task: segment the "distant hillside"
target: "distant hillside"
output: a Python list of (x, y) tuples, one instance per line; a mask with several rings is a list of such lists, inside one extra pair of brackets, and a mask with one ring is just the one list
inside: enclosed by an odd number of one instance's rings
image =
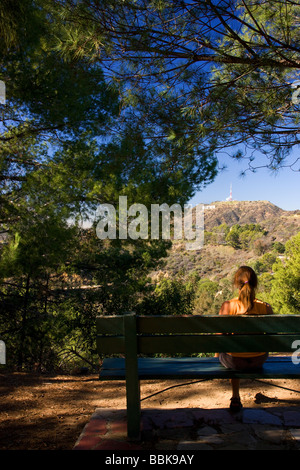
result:
[(224, 223), (231, 227), (236, 224), (244, 225), (245, 224), (258, 224), (268, 232), (269, 236), (278, 241), (285, 243), (291, 236), (299, 231), (300, 227), (300, 210), (292, 211), (286, 211), (267, 201), (229, 201), (227, 202), (214, 202), (209, 205), (205, 206), (204, 218), (205, 230), (210, 231), (214, 228)]
[[(186, 250), (185, 242), (175, 240), (167, 258), (163, 260), (159, 272), (154, 273), (154, 277), (166, 276), (171, 277), (178, 276), (185, 278), (192, 273), (197, 273), (201, 278), (218, 279), (231, 276), (235, 269), (242, 264), (252, 264), (261, 259), (267, 253), (274, 253), (274, 244), (285, 244), (290, 238), (298, 233), (300, 229), (300, 210), (288, 211), (282, 209), (267, 201), (230, 201), (226, 202), (214, 202), (205, 206), (204, 217), (204, 226), (205, 230), (204, 247), (199, 251)], [(238, 249), (228, 242), (226, 235), (235, 225), (245, 226), (247, 224), (255, 224), (262, 228), (248, 244), (244, 244)]]
[(229, 201), (227, 202), (214, 202), (209, 205), (203, 207), (208, 209), (205, 212), (205, 228), (208, 230), (223, 223), (230, 225), (252, 223), (260, 224), (269, 219), (279, 218), (288, 215), (300, 215), (300, 211), (285, 211), (267, 201)]

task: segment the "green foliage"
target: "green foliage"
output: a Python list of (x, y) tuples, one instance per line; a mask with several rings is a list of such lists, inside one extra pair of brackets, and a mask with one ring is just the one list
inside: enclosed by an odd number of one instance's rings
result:
[(228, 244), (234, 248), (237, 249), (241, 247), (240, 238), (240, 226), (238, 225), (234, 225), (236, 226), (233, 226), (227, 235), (225, 239)]
[(191, 284), (182, 282), (180, 279), (162, 279), (156, 286), (151, 288), (150, 294), (146, 296), (138, 307), (138, 312), (142, 314), (169, 315), (185, 315), (192, 314), (193, 310), (193, 303), (195, 294)]
[(255, 261), (254, 263), (251, 263), (251, 265), (257, 274), (268, 273), (266, 272), (271, 272), (272, 270), (273, 265), (277, 259), (277, 255), (271, 252), (267, 253), (266, 253)]
[[(100, 56), (106, 59), (107, 69), (114, 83), (118, 83), (123, 101), (131, 105), (130, 118), (134, 117), (143, 121), (153, 133), (157, 128), (162, 140), (175, 142), (186, 150), (197, 147), (200, 141), (207, 150), (233, 148), (232, 155), (240, 159), (245, 158), (251, 171), (261, 166), (261, 154), (265, 155), (264, 165), (273, 171), (283, 166), (291, 150), (297, 143), (299, 107), (291, 102), (292, 91), (290, 85), (298, 77), (299, 37), (299, 5), (294, 0), (263, 2), (259, 0), (217, 2), (198, 0), (192, 3), (163, 1), (146, 3), (142, 0), (115, 0), (101, 3), (91, 1), (72, 4), (72, 8), (64, 9), (64, 4), (57, 2), (65, 21), (65, 29), (72, 33), (59, 45), (64, 56), (96, 58)], [(162, 116), (165, 124), (159, 127), (153, 127), (154, 115), (159, 124)], [(247, 152), (234, 148), (241, 144), (252, 151)], [(296, 159), (285, 163), (296, 169)], [(256, 165), (256, 151), (259, 159)]]
[(274, 273), (274, 279), (272, 283), (271, 299), (274, 306), (275, 311), (279, 313), (290, 313), (300, 314), (300, 242), (300, 233), (299, 233), (290, 239), (285, 246), (285, 256), (283, 260), (278, 259), (273, 267)]
[(208, 314), (217, 314), (215, 302), (217, 293), (219, 289), (219, 286), (217, 282), (214, 282), (207, 279), (202, 279), (204, 280), (200, 280), (196, 287), (195, 298), (195, 302), (194, 313), (199, 315)]
[(281, 254), (283, 254), (285, 252), (285, 248), (284, 244), (283, 244), (280, 242), (274, 242), (272, 247), (274, 251), (275, 252)]
[[(247, 42), (257, 41), (257, 53), (262, 59), (259, 69), (245, 72), (245, 51), (233, 33), (219, 38), (215, 49), (218, 66), (208, 74), (193, 66), (202, 60), (188, 52), (188, 64), (184, 62), (185, 47), (170, 60), (176, 42), (172, 37), (189, 44), (208, 39), (199, 33), (199, 22), (188, 22), (184, 5), (155, 2), (141, 10), (142, 2), (104, 2), (101, 9), (93, 1), (73, 4), (74, 19), (69, 17), (68, 2), (4, 0), (0, 5), (1, 55), (0, 77), (7, 85), (5, 106), (0, 106), (0, 228), (1, 232), (0, 287), (1, 337), (6, 341), (9, 366), (23, 368), (49, 370), (86, 361), (93, 367), (95, 363), (95, 318), (97, 314), (121, 314), (128, 310), (165, 314), (217, 313), (222, 302), (233, 295), (231, 284), (227, 279), (215, 281), (199, 275), (196, 255), (186, 255), (187, 265), (179, 268), (177, 276), (152, 283), (148, 274), (157, 269), (159, 261), (168, 254), (170, 243), (159, 240), (99, 240), (96, 235), (97, 218), (94, 213), (100, 203), (109, 203), (117, 207), (120, 195), (127, 195), (129, 205), (142, 202), (149, 208), (152, 203), (185, 204), (200, 189), (213, 180), (217, 172), (216, 150), (231, 136), (239, 135), (248, 115), (252, 116), (245, 131), (255, 140), (256, 117), (264, 115), (268, 131), (263, 144), (274, 144), (270, 136), (278, 120), (278, 111), (287, 98), (286, 90), (277, 89), (276, 101), (272, 102), (274, 80), (281, 86), (286, 77), (285, 73), (262, 72), (265, 58), (270, 61), (270, 49), (263, 50), (256, 34), (250, 39), (247, 27), (240, 32)], [(258, 244), (264, 237), (264, 230), (255, 224), (228, 226), (224, 224), (209, 233), (206, 242), (218, 244), (221, 240), (240, 252), (255, 248), (263, 255), (257, 268), (263, 277), (262, 292), (268, 293), (271, 267), (278, 253), (283, 253), (283, 246), (274, 243), (272, 255)], [(122, 34), (125, 38), (127, 25), (137, 22), (137, 12), (148, 13), (144, 23), (152, 27), (129, 36), (135, 45), (129, 62), (124, 60), (123, 47), (118, 47), (122, 64), (117, 73), (133, 73), (138, 87), (116, 75), (110, 83), (104, 69), (107, 56), (115, 65), (118, 28), (110, 37), (93, 16), (108, 8), (113, 23), (120, 13), (130, 13), (122, 18)], [(287, 298), (280, 292), (284, 285), (281, 265), (276, 261), (272, 286), (275, 303), (298, 309), (297, 262), (292, 243), (286, 246)], [(259, 21), (277, 38), (283, 38), (284, 28), (291, 28), (290, 39), (294, 40), (293, 22), (288, 9), (286, 26), (272, 7), (272, 18), (259, 12)], [(194, 20), (200, 14), (211, 15), (214, 20), (223, 12), (218, 8), (216, 17), (209, 2), (199, 2)], [(156, 56), (146, 67), (141, 56), (134, 53), (140, 49)], [(207, 270), (222, 269), (223, 258), (211, 260)], [(153, 39), (152, 25), (161, 26), (160, 34)], [(271, 48), (271, 55), (278, 65), (277, 48)], [(81, 221), (92, 223), (90, 229), (80, 228)], [(233, 64), (236, 56), (240, 60), (237, 68)], [(167, 49), (164, 37), (171, 40)], [(251, 26), (249, 11), (245, 17)], [(230, 64), (223, 60), (230, 57)]]
[(231, 227), (229, 231), (225, 237), (225, 241), (231, 246), (236, 249), (240, 248), (246, 250), (252, 247), (255, 240), (262, 237), (265, 233), (264, 229), (258, 224), (246, 224), (242, 226), (236, 224)]
[[(7, 242), (2, 249), (2, 256), (0, 262), (0, 294), (1, 316), (1, 333), (4, 337), (8, 348), (9, 364), (32, 367), (36, 364), (50, 365), (50, 360), (54, 338), (59, 343), (62, 333), (57, 334), (62, 316), (64, 301), (59, 308), (59, 297), (55, 292), (55, 281), (64, 270), (69, 254), (74, 248), (74, 228), (70, 227), (59, 217), (55, 214), (40, 211), (27, 219), (20, 219), (11, 231)], [(15, 230), (15, 236), (11, 236)]]
[[(271, 297), (272, 284), (273, 280), (273, 274), (269, 272), (264, 272), (262, 273), (258, 274), (259, 282), (258, 287), (257, 296), (260, 300), (265, 301), (273, 305)], [(276, 310), (275, 313), (277, 313)]]
[[(90, 145), (92, 140), (105, 134), (105, 128), (118, 111), (118, 99), (116, 93), (106, 85), (99, 63), (93, 65), (85, 61), (64, 61), (54, 50), (54, 41), (59, 37), (61, 23), (55, 20), (55, 11), (48, 0), (17, 2), (5, 0), (6, 9), (1, 7), (0, 19), (4, 30), (6, 21), (11, 36), (9, 44), (0, 49), (1, 58), (0, 77), (6, 84), (6, 105), (0, 107), (0, 196), (0, 224), (6, 231), (16, 219), (28, 217), (28, 212), (33, 213), (30, 206), (34, 197), (44, 204), (58, 204), (58, 211), (67, 203), (79, 206), (78, 194), (70, 194), (73, 187), (59, 177), (53, 156), (56, 152), (61, 153), (69, 146), (69, 158), (75, 145)], [(78, 177), (79, 164), (83, 167), (84, 162), (77, 159), (72, 165)], [(13, 21), (11, 17), (13, 3), (16, 9)], [(87, 196), (82, 192), (81, 201)], [(81, 183), (85, 176), (81, 173)], [(86, 161), (87, 167), (91, 164)]]
[[(93, 331), (96, 313), (119, 314), (135, 307), (149, 291), (148, 273), (167, 252), (170, 243), (159, 240), (99, 240), (96, 235), (97, 218), (94, 213), (100, 203), (109, 203), (117, 207), (120, 195), (127, 195), (129, 205), (140, 202), (149, 207), (152, 203), (185, 204), (198, 188), (211, 181), (216, 173), (216, 158), (200, 144), (188, 149), (179, 147), (177, 139), (158, 139), (159, 128), (170, 135), (169, 116), (173, 115), (179, 132), (182, 126), (181, 112), (175, 106), (159, 107), (159, 116), (153, 112), (145, 126), (132, 112), (135, 96), (122, 102), (117, 91), (119, 83), (108, 83), (104, 76), (101, 59), (81, 54), (71, 57), (62, 53), (69, 40), (76, 49), (81, 37), (66, 20), (64, 6), (45, 0), (17, 2), (6, 0), (0, 5), (0, 27), (2, 32), (0, 78), (6, 85), (6, 104), (0, 107), (0, 229), (3, 236), (0, 247), (0, 286), (1, 334), (7, 343), (10, 364), (20, 367), (58, 367), (66, 357), (92, 357), (94, 349)], [(174, 311), (176, 298), (185, 295), (174, 292), (174, 301), (167, 308)], [(90, 230), (80, 230), (80, 222), (91, 223)], [(141, 106), (150, 104), (148, 95)], [(120, 112), (123, 120), (118, 119)]]
[(209, 245), (213, 245), (226, 244), (233, 247), (235, 249), (241, 249), (247, 251), (254, 249), (257, 254), (261, 254), (265, 249), (263, 239), (267, 232), (258, 224), (236, 224), (229, 226), (225, 223), (215, 227), (210, 232), (205, 231), (205, 243)]
[(232, 285), (230, 279), (223, 279), (220, 281), (213, 281), (207, 278), (202, 278), (195, 287), (195, 295), (194, 308), (193, 313), (199, 315), (217, 315), (223, 302), (233, 297), (234, 293)]

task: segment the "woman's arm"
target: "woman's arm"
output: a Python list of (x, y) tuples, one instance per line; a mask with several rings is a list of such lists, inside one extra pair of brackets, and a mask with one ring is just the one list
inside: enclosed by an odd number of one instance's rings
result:
[(272, 308), (267, 302), (266, 305), (266, 313), (270, 315), (273, 315), (274, 313)]
[[(230, 303), (229, 301), (225, 301), (222, 305), (219, 312), (219, 315), (229, 315), (230, 313)], [(219, 353), (215, 353), (215, 356), (213, 357), (218, 357), (219, 355)], [(221, 333), (216, 333), (219, 334), (223, 334)]]
[(220, 315), (229, 315), (230, 313), (230, 303), (229, 301), (225, 301), (222, 305), (219, 312)]

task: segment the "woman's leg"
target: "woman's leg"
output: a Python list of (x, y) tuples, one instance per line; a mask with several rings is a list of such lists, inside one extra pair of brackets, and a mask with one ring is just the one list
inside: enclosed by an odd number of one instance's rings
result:
[[(269, 355), (266, 352), (264, 355), (258, 356), (252, 358), (246, 359), (238, 357), (234, 357), (225, 353), (219, 353), (219, 359), (222, 365), (227, 368), (235, 370), (242, 370), (253, 369), (262, 367), (263, 364)], [(231, 384), (232, 388), (232, 395), (230, 407), (232, 410), (237, 411), (242, 408), (239, 391), (240, 389), (240, 379), (230, 379)]]
[(242, 404), (240, 398), (239, 392), (240, 386), (240, 379), (231, 379), (232, 391), (232, 396), (230, 400), (230, 410), (234, 412), (237, 412), (241, 410), (242, 408)]
[[(230, 379), (230, 381), (232, 389), (232, 396), (230, 402), (230, 409), (234, 411), (236, 411), (240, 410), (242, 406), (241, 404), (239, 391), (240, 389), (240, 379), (236, 378), (232, 379)], [(230, 369), (236, 369), (236, 358), (234, 358), (230, 355), (228, 355), (225, 353), (220, 353), (219, 358), (220, 361), (223, 366)]]
[(232, 392), (232, 398), (240, 398), (239, 392), (240, 386), (240, 379), (229, 379), (231, 380)]

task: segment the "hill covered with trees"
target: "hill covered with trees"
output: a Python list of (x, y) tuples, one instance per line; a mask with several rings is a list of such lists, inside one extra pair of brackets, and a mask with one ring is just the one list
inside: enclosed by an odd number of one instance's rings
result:
[[(242, 265), (248, 265), (254, 268), (259, 277), (258, 295), (261, 299), (275, 302), (278, 313), (299, 312), (299, 299), (292, 304), (276, 301), (279, 287), (278, 278), (280, 272), (282, 278), (288, 271), (287, 267), (291, 261), (289, 253), (290, 246), (299, 245), (300, 211), (285, 211), (267, 201), (229, 201), (211, 203), (204, 212), (204, 245), (202, 249), (197, 251), (187, 250), (184, 240), (174, 241), (167, 257), (163, 259), (158, 270), (151, 276), (157, 284), (158, 299), (162, 297), (161, 291), (169, 289), (174, 293), (174, 297), (182, 295), (182, 302), (177, 303), (186, 311), (201, 314), (216, 314), (222, 302), (236, 294), (232, 286), (233, 275), (238, 267)], [(300, 262), (295, 260), (292, 277), (300, 289)], [(178, 309), (174, 299), (173, 314)], [(165, 298), (171, 303), (171, 297), (164, 293)], [(295, 250), (292, 257), (298, 257)]]

